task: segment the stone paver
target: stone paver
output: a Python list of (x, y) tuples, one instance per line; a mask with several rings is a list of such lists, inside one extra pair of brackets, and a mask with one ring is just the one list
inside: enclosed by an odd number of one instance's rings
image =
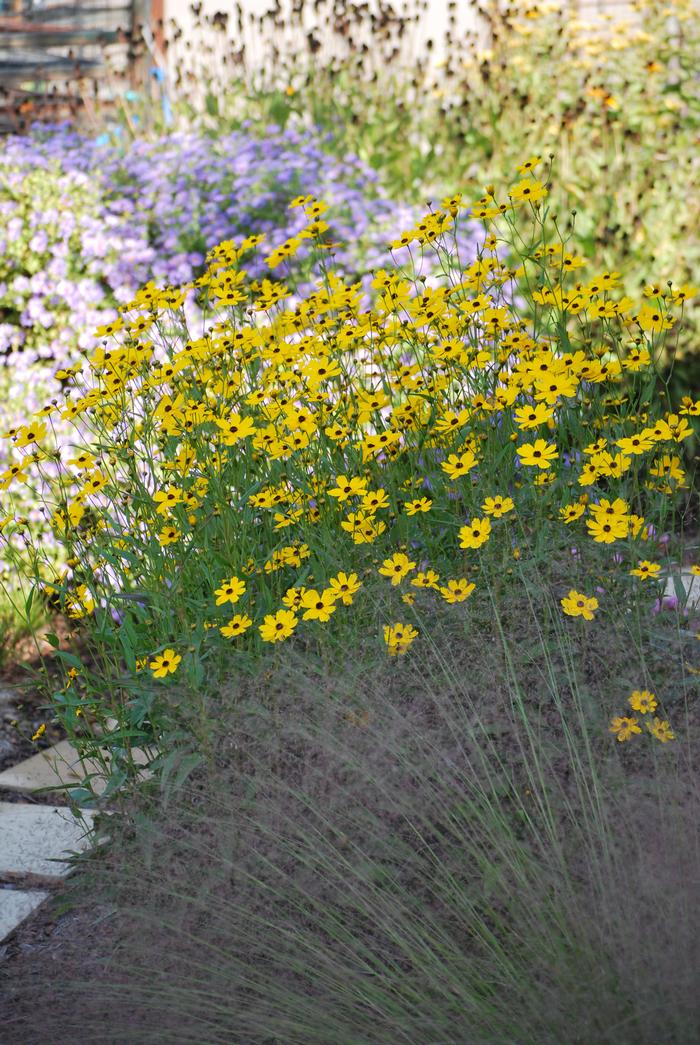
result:
[(29, 916), (47, 897), (48, 893), (36, 890), (0, 889), (0, 943)]
[[(83, 824), (74, 818), (68, 809), (50, 806), (0, 802), (0, 874), (30, 874), (59, 878), (68, 874), (71, 866), (61, 858), (72, 852), (84, 850), (88, 845)], [(91, 827), (93, 818), (92, 813), (84, 812), (86, 824)]]
[[(687, 594), (687, 599), (686, 606), (688, 610), (693, 610), (700, 606), (700, 577), (692, 574), (689, 569), (684, 568), (675, 576), (680, 578), (682, 584)], [(676, 588), (674, 582), (674, 576), (668, 576), (664, 592), (664, 596), (673, 598), (676, 594)]]
[[(0, 788), (23, 793), (30, 793), (45, 788), (63, 788), (69, 785), (82, 782), (87, 775), (91, 776), (90, 784), (94, 792), (99, 795), (104, 791), (106, 784), (101, 764), (97, 760), (86, 759), (82, 761), (77, 751), (68, 740), (63, 740), (0, 773)], [(142, 749), (134, 748), (131, 752), (135, 765), (143, 765), (150, 759)], [(149, 771), (141, 770), (141, 777), (145, 778), (151, 775)]]
[[(64, 740), (0, 773), (0, 788), (27, 793), (44, 788), (60, 787), (82, 781), (87, 774), (102, 774), (101, 766), (96, 761), (86, 760), (81, 763), (78, 753), (68, 740)], [(95, 792), (100, 793), (105, 787), (105, 781), (96, 779), (92, 781)]]

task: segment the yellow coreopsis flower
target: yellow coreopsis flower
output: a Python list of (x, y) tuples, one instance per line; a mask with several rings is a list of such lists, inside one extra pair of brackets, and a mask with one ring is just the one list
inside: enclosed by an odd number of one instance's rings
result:
[(416, 568), (416, 563), (408, 559), (408, 556), (404, 553), (395, 553), (392, 557), (385, 559), (382, 566), (377, 571), (382, 575), (390, 579), (392, 586), (397, 586), (409, 572)]
[(164, 547), (176, 542), (180, 539), (181, 535), (180, 531), (174, 526), (170, 525), (162, 528), (158, 536), (159, 544)]
[(524, 444), (517, 448), (517, 453), (523, 466), (535, 466), (541, 469), (547, 469), (551, 467), (551, 462), (559, 456), (555, 444), (548, 443), (543, 439), (538, 439), (532, 444)]
[(475, 517), (470, 524), (462, 526), (459, 531), (460, 543), (460, 547), (466, 549), (477, 549), (489, 540), (491, 532), (491, 523), (489, 518), (480, 519)]
[(554, 416), (554, 410), (544, 402), (538, 402), (536, 405), (523, 407), (516, 409), (513, 414), (516, 425), (522, 430), (533, 429), (549, 422)]
[(298, 619), (295, 615), (293, 610), (279, 609), (276, 614), (270, 614), (265, 616), (264, 621), (259, 627), (259, 631), (263, 641), (273, 643), (285, 640), (292, 635), (298, 623)]
[(655, 695), (649, 691), (645, 690), (635, 690), (627, 700), (633, 710), (641, 714), (646, 714), (654, 712), (658, 705)]
[(647, 305), (643, 305), (637, 314), (636, 319), (642, 329), (646, 332), (658, 333), (666, 329), (670, 329), (674, 323), (674, 319), (663, 313), (659, 308)]
[(469, 581), (465, 578), (454, 580), (449, 580), (446, 585), (439, 588), (440, 593), (445, 601), (451, 604), (463, 602), (471, 595), (475, 588), (475, 584)]
[(559, 517), (564, 523), (569, 524), (575, 521), (585, 513), (586, 508), (584, 504), (578, 503), (574, 503), (563, 506), (559, 510)]
[(631, 739), (632, 735), (641, 733), (641, 729), (636, 718), (624, 716), (620, 716), (612, 719), (611, 724), (609, 728), (610, 732), (614, 733), (618, 742), (625, 742)]
[(629, 531), (629, 518), (613, 515), (599, 515), (598, 517), (587, 520), (587, 531), (596, 543), (612, 543), (627, 536)]
[(343, 572), (339, 572), (335, 577), (330, 578), (329, 583), (329, 588), (333, 595), (336, 601), (340, 601), (345, 605), (351, 605), (355, 594), (361, 586), (362, 582), (360, 582), (356, 573), (347, 574)]
[(303, 620), (317, 620), (321, 622), (327, 622), (336, 610), (336, 600), (333, 590), (330, 588), (320, 592), (315, 589), (308, 589), (304, 594), (301, 601), (301, 608), (304, 609)]
[(384, 640), (388, 648), (388, 652), (390, 656), (404, 655), (408, 650), (418, 635), (417, 629), (410, 624), (397, 623), (393, 625), (388, 625), (384, 627)]
[(236, 603), (244, 593), (246, 589), (246, 585), (244, 581), (233, 575), (228, 581), (223, 583), (221, 587), (215, 590), (216, 602), (217, 606), (227, 603)]
[(630, 575), (639, 577), (642, 580), (644, 580), (657, 577), (661, 570), (661, 565), (647, 560), (641, 560), (636, 567), (630, 570)]
[(512, 201), (518, 203), (525, 202), (535, 203), (547, 197), (548, 192), (543, 182), (528, 177), (522, 181), (512, 186), (508, 194)]
[(436, 571), (429, 569), (427, 571), (418, 573), (415, 577), (411, 579), (411, 585), (420, 588), (431, 589), (435, 589), (438, 587), (439, 575)]
[(500, 518), (513, 510), (515, 506), (512, 498), (508, 497), (495, 496), (486, 498), (482, 505), (482, 509), (486, 515), (492, 516), (495, 518)]
[(432, 500), (425, 497), (405, 503), (404, 508), (408, 516), (413, 516), (419, 513), (427, 513), (431, 508), (433, 504)]
[(595, 612), (598, 608), (599, 604), (597, 598), (588, 596), (572, 589), (565, 598), (560, 600), (563, 609), (566, 614), (574, 617), (580, 616), (589, 621), (594, 619)]
[(155, 678), (162, 678), (176, 671), (182, 658), (174, 649), (168, 648), (158, 655), (148, 664)]
[(178, 488), (171, 485), (166, 490), (157, 492), (154, 496), (154, 501), (157, 505), (157, 513), (163, 515), (168, 514), (170, 511), (184, 500), (184, 493)]
[(47, 428), (45, 424), (40, 424), (34, 425), (30, 424), (20, 428), (16, 433), (14, 437), (14, 443), (19, 448), (25, 447), (46, 437), (47, 432)]
[(617, 440), (616, 444), (625, 455), (641, 455), (654, 448), (654, 441), (644, 433), (640, 433), (629, 437), (624, 437)]
[(220, 627), (220, 631), (223, 636), (227, 638), (236, 638), (242, 634), (251, 627), (253, 622), (247, 615), (236, 614), (226, 625)]
[(470, 470), (476, 466), (477, 462), (475, 454), (472, 451), (468, 450), (458, 454), (450, 454), (445, 462), (442, 462), (441, 467), (444, 472), (453, 480), (461, 477), (467, 474)]
[(655, 716), (652, 723), (647, 722), (647, 728), (651, 735), (662, 743), (666, 743), (676, 738), (672, 730), (668, 721), (662, 720)]
[(344, 475), (338, 475), (335, 480), (336, 486), (328, 490), (329, 495), (335, 498), (341, 503), (353, 496), (361, 496), (365, 494), (367, 489), (367, 481), (360, 477), (348, 477)]

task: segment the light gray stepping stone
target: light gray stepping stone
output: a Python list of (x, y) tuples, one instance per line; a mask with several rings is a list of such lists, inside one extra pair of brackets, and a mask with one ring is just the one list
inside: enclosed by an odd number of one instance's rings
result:
[[(0, 874), (30, 874), (58, 878), (66, 876), (71, 866), (61, 858), (72, 852), (85, 850), (89, 844), (85, 834), (86, 827), (73, 816), (67, 808), (50, 806), (0, 802)], [(92, 826), (93, 816), (88, 811), (83, 813), (87, 827)]]
[(47, 892), (32, 890), (0, 889), (0, 943), (29, 916), (48, 896)]
[(40, 904), (43, 904), (48, 896), (48, 892), (42, 892), (38, 889), (0, 889), (0, 945), (3, 939), (20, 926), (32, 911), (36, 911)]
[[(77, 751), (68, 740), (63, 740), (0, 773), (0, 788), (28, 794), (43, 788), (64, 788), (70, 785), (80, 783), (89, 775), (91, 789), (98, 795), (104, 791), (107, 783), (102, 765), (97, 760), (81, 759)], [(142, 749), (134, 748), (131, 752), (135, 765), (142, 765), (150, 760)], [(145, 778), (151, 775), (149, 771), (142, 770), (140, 776)]]
[[(67, 739), (51, 747), (40, 752), (0, 773), (0, 788), (27, 793), (44, 788), (63, 787), (81, 782), (87, 774), (97, 774), (102, 777), (103, 769), (97, 761), (86, 759), (81, 762), (79, 754)], [(98, 794), (107, 786), (104, 778), (94, 778), (91, 785)]]
[(668, 576), (664, 592), (664, 596), (669, 597), (676, 597), (676, 586), (674, 582), (674, 578), (679, 578), (684, 589), (687, 597), (685, 604), (688, 610), (693, 610), (700, 606), (700, 577), (691, 573), (689, 569), (684, 568), (678, 573)]

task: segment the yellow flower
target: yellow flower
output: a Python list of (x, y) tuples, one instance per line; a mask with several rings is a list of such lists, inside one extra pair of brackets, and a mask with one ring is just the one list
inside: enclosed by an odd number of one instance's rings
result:
[(477, 463), (476, 457), (472, 451), (468, 450), (460, 454), (450, 454), (445, 462), (441, 464), (442, 470), (452, 479), (456, 479), (468, 473)]
[(220, 627), (220, 631), (223, 636), (227, 638), (235, 638), (244, 633), (247, 629), (251, 627), (253, 622), (247, 615), (236, 614), (226, 625)]
[(226, 419), (215, 418), (215, 423), (222, 430), (221, 443), (228, 446), (234, 445), (241, 440), (247, 437), (255, 434), (255, 427), (250, 417), (243, 418), (239, 413), (233, 413)]
[(155, 656), (149, 666), (155, 678), (162, 678), (176, 671), (182, 657), (176, 653), (174, 649), (168, 648), (162, 654)]
[(645, 433), (640, 433), (632, 436), (618, 439), (616, 444), (624, 454), (640, 455), (652, 449), (654, 445), (653, 440), (648, 437)]
[(227, 581), (223, 583), (221, 587), (214, 592), (217, 606), (227, 603), (236, 603), (244, 593), (246, 589), (245, 582), (234, 576)]
[(45, 424), (29, 425), (20, 428), (16, 433), (14, 437), (14, 443), (18, 448), (22, 448), (36, 442), (45, 437), (47, 433), (47, 429)]
[(627, 537), (629, 529), (629, 518), (615, 515), (601, 515), (587, 521), (587, 527), (589, 533), (597, 543), (613, 543), (615, 540)]
[(674, 303), (682, 303), (693, 297), (698, 293), (698, 289), (690, 284), (686, 284), (672, 290), (672, 295)]
[(560, 600), (563, 609), (566, 614), (574, 617), (580, 616), (589, 621), (594, 619), (594, 613), (598, 608), (598, 600), (594, 597), (589, 597), (573, 589), (569, 591), (568, 596)]
[(388, 648), (389, 655), (393, 656), (404, 655), (408, 650), (419, 633), (411, 624), (397, 623), (393, 625), (388, 625), (384, 627), (384, 640)]
[(439, 577), (438, 573), (430, 569), (424, 572), (420, 572), (410, 581), (411, 585), (420, 588), (430, 588), (435, 589), (438, 585)]
[(549, 194), (543, 182), (528, 177), (511, 188), (508, 194), (511, 199), (517, 202), (528, 202), (535, 203), (545, 198)]
[(38, 740), (44, 733), (46, 729), (46, 724), (42, 723), (34, 733), (31, 738), (32, 742)]
[(635, 690), (627, 700), (633, 710), (641, 714), (646, 714), (651, 713), (656, 710), (658, 703), (654, 694), (646, 690)]
[(446, 586), (439, 587), (439, 590), (444, 600), (451, 604), (463, 602), (469, 597), (475, 588), (475, 584), (470, 582), (464, 578), (456, 580), (449, 580)]
[(390, 578), (392, 586), (397, 586), (410, 571), (416, 568), (416, 563), (409, 560), (407, 556), (403, 553), (395, 553), (392, 557), (385, 559), (382, 566), (378, 571), (382, 575)]
[(183, 501), (184, 497), (183, 491), (174, 486), (170, 485), (166, 490), (157, 492), (154, 496), (154, 502), (158, 505), (157, 510), (158, 514), (164, 515), (169, 513), (174, 507)]
[(482, 509), (487, 515), (491, 515), (495, 518), (499, 518), (513, 510), (515, 506), (513, 500), (509, 497), (496, 496), (486, 498), (482, 505)]
[(336, 486), (328, 491), (329, 495), (335, 498), (341, 503), (346, 500), (351, 496), (358, 495), (364, 495), (367, 488), (367, 481), (361, 478), (355, 477), (349, 478), (343, 474), (336, 477)]
[(301, 607), (303, 598), (307, 590), (304, 586), (299, 587), (292, 587), (287, 590), (282, 600), (283, 604), (289, 609), (296, 610)]
[(432, 508), (433, 501), (425, 497), (405, 503), (404, 507), (406, 512), (409, 516), (413, 516), (419, 513), (427, 513)]
[(661, 568), (660, 564), (653, 563), (647, 560), (643, 560), (639, 562), (637, 567), (630, 570), (630, 575), (639, 577), (642, 580), (655, 577), (659, 574)]
[(468, 549), (473, 548), (475, 549), (480, 547), (489, 540), (491, 529), (491, 524), (488, 518), (482, 519), (476, 518), (468, 525), (462, 526), (459, 531), (460, 543), (460, 548)]
[(643, 305), (637, 314), (636, 319), (643, 331), (659, 332), (665, 329), (669, 329), (673, 326), (674, 322), (673, 318), (666, 315), (658, 308), (647, 305)]
[(554, 410), (544, 402), (540, 402), (533, 406), (527, 406), (514, 410), (514, 419), (518, 427), (523, 430), (536, 428), (550, 421), (554, 415)]
[(620, 716), (612, 719), (609, 731), (615, 734), (618, 742), (625, 742), (631, 739), (632, 735), (641, 733), (641, 729), (636, 718), (632, 717)]
[(162, 528), (158, 536), (159, 544), (164, 547), (176, 542), (180, 539), (181, 535), (180, 531), (174, 526), (170, 525)]
[(565, 524), (569, 524), (581, 517), (585, 512), (585, 505), (578, 503), (573, 503), (564, 506), (559, 509), (559, 516)]
[(335, 577), (330, 578), (329, 583), (329, 587), (336, 601), (340, 601), (345, 605), (351, 605), (353, 601), (353, 597), (362, 585), (356, 573), (347, 574), (343, 572), (339, 572)]
[(378, 511), (389, 507), (389, 501), (385, 489), (380, 489), (368, 492), (363, 495), (360, 507), (364, 511), (372, 515)]
[(652, 723), (647, 722), (647, 728), (651, 734), (663, 744), (676, 738), (671, 728), (667, 720), (662, 720), (655, 716)]
[(309, 589), (303, 594), (301, 605), (305, 611), (303, 615), (303, 620), (317, 620), (321, 622), (327, 622), (336, 609), (335, 596), (332, 589), (327, 589), (319, 593), (316, 589)]
[(266, 615), (263, 624), (259, 625), (259, 630), (263, 641), (273, 643), (285, 640), (292, 634), (298, 623), (298, 619), (292, 610), (281, 609), (275, 614)]
[(523, 466), (536, 466), (542, 469), (548, 469), (551, 465), (551, 461), (559, 456), (555, 444), (548, 443), (543, 439), (537, 439), (534, 444), (524, 444), (517, 449), (517, 453)]

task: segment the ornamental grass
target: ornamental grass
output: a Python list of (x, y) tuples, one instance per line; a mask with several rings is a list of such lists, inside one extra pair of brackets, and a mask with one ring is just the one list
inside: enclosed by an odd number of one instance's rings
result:
[(545, 588), (510, 586), (507, 600), (485, 581), (467, 625), (444, 601), (431, 608), (419, 655), (387, 659), (366, 634), (335, 648), (332, 661), (288, 642), (250, 678), (235, 671), (210, 699), (214, 755), (181, 785), (172, 774), (160, 790), (153, 782), (104, 825), (111, 841), (80, 866), (54, 907), (55, 931), (44, 941), (39, 934), (6, 965), (0, 1007), (6, 1040), (39, 1045), (47, 1039), (83, 1042), (278, 1045), (510, 1045), (659, 1045), (688, 1045), (700, 1019), (695, 983), (700, 935), (700, 797), (692, 767), (698, 714), (673, 706), (680, 742), (619, 745), (606, 731), (607, 710), (643, 674), (663, 686), (665, 700), (683, 691), (683, 643), (637, 646), (625, 640), (626, 622), (585, 625), (574, 632)]

